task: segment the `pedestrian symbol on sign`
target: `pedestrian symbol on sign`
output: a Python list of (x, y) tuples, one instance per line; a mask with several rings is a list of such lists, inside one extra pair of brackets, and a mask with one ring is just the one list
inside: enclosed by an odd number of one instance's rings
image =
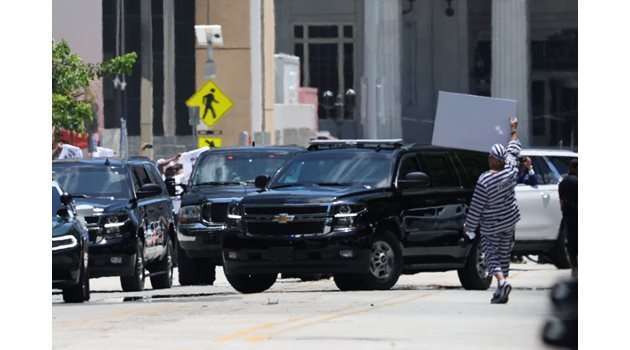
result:
[(189, 107), (199, 106), (200, 115), (197, 117), (209, 127), (212, 127), (216, 122), (222, 118), (225, 114), (233, 105), (232, 101), (221, 90), (214, 82), (210, 80), (192, 96), (186, 101), (186, 105)]
[(210, 110), (212, 114), (212, 118), (216, 120), (216, 114), (214, 109), (212, 105), (212, 103), (217, 103), (220, 101), (217, 101), (214, 95), (214, 94), (216, 90), (213, 87), (208, 94), (204, 96), (204, 102), (205, 108), (202, 119), (205, 119), (208, 110)]

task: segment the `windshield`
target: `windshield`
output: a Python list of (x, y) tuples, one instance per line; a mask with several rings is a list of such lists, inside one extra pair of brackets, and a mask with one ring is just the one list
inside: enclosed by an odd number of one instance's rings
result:
[(65, 207), (61, 201), (60, 195), (59, 192), (55, 186), (52, 186), (52, 217), (56, 216), (59, 209), (65, 209)]
[(372, 150), (360, 150), (356, 151), (340, 150), (336, 151), (317, 151), (304, 153), (291, 160), (271, 183), (269, 188), (294, 185), (345, 185), (379, 187), (389, 186), (391, 172), (392, 154), (387, 152), (376, 152)]
[(239, 184), (244, 182), (253, 183), (256, 177), (260, 175), (272, 176), (293, 154), (286, 151), (262, 152), (257, 152), (237, 152), (231, 153), (225, 152), (210, 154), (199, 160), (191, 180), (192, 185), (207, 184)]
[(86, 195), (90, 197), (130, 198), (130, 192), (128, 186), (127, 178), (123, 168), (119, 166), (91, 165), (82, 165), (64, 166), (57, 164), (53, 164), (54, 175), (53, 176), (64, 190), (73, 195)]

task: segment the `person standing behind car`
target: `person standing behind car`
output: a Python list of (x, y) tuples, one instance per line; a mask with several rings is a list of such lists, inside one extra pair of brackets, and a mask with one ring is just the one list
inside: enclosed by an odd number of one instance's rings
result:
[(511, 130), (511, 139), (506, 148), (500, 144), (495, 144), (492, 148), (488, 159), (490, 170), (485, 172), (480, 176), (474, 191), (469, 210), (464, 227), (465, 237), (471, 240), (475, 237), (475, 231), (479, 228), (481, 236), (481, 245), (484, 255), (487, 273), (494, 276), (497, 280), (497, 288), (491, 300), (491, 304), (503, 304), (508, 302), (508, 297), (512, 287), (508, 281), (512, 242), (513, 242), (515, 226), (520, 217), (515, 195), (515, 190), (518, 171), (518, 159), (521, 149), (516, 133), (518, 122), (513, 116), (510, 120)]
[(572, 277), (577, 278), (578, 268), (578, 263), (577, 259), (578, 253), (578, 159), (573, 159), (570, 164), (568, 173), (560, 183), (558, 189), (564, 224), (567, 229), (567, 247), (572, 268)]

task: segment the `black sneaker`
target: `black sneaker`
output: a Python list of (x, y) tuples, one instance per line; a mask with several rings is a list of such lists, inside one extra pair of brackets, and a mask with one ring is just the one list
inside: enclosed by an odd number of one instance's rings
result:
[(499, 286), (495, 291), (492, 298), (491, 299), (491, 304), (497, 304), (500, 298), (501, 293), (501, 289)]
[(510, 284), (506, 282), (506, 284), (501, 288), (501, 292), (499, 298), (498, 303), (502, 304), (506, 304), (508, 301), (508, 297), (510, 293), (512, 288)]

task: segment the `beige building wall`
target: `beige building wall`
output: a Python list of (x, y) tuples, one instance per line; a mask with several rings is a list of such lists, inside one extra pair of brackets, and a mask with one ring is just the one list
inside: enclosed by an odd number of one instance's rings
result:
[(263, 0), (263, 11), (262, 15), (263, 21), (263, 50), (264, 64), (263, 68), (264, 80), (264, 87), (265, 89), (263, 102), (264, 106), (265, 132), (269, 132), (271, 137), (271, 144), (275, 144), (275, 131), (276, 129), (274, 113), (275, 99), (275, 61), (274, 57), (275, 49), (275, 27), (274, 0)]
[[(224, 46), (214, 47), (214, 56), (217, 72), (215, 82), (232, 101), (234, 105), (211, 129), (216, 130), (222, 130), (222, 135), (216, 136), (222, 138), (222, 146), (233, 146), (238, 144), (240, 132), (247, 131), (253, 137), (253, 130), (257, 129), (252, 124), (252, 104), (251, 43), (257, 41), (250, 38), (250, 0), (196, 0), (196, 24), (204, 24), (221, 25), (224, 42)], [(274, 35), (273, 10), (273, 0), (262, 0), (264, 4), (264, 57), (264, 65), (263, 70), (265, 77), (266, 92), (264, 98), (264, 105), (266, 125), (273, 124), (274, 90), (273, 79), (274, 75), (273, 66)], [(201, 88), (208, 80), (204, 75), (204, 65), (207, 58), (207, 48), (196, 44), (196, 89)], [(202, 123), (197, 129), (201, 130), (208, 129), (206, 125)]]

